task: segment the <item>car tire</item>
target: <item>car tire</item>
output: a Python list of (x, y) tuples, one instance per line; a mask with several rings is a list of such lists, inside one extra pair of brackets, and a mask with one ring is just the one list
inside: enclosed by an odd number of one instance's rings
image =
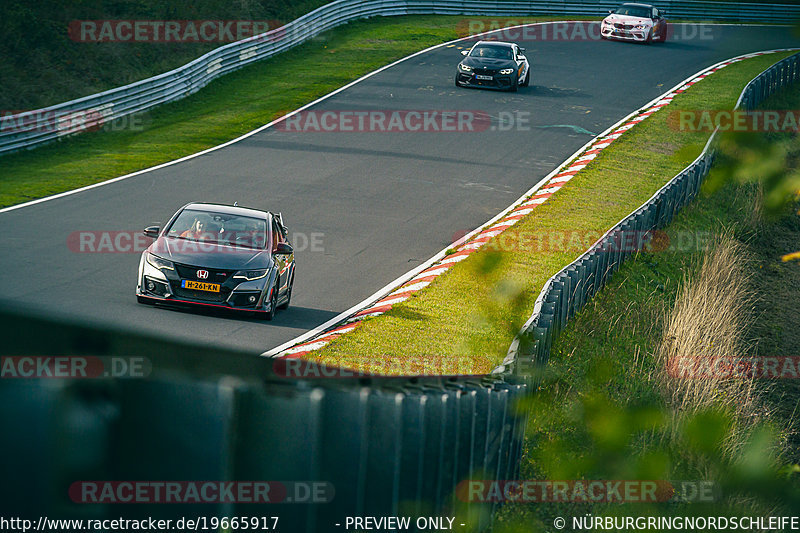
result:
[(653, 35), (652, 28), (648, 33), (647, 37), (644, 42), (645, 45), (651, 45), (653, 42)]
[(528, 87), (530, 83), (530, 68), (528, 68), (528, 70), (521, 86), (524, 87)]
[(518, 77), (515, 77), (514, 80), (508, 90), (510, 92), (517, 92), (519, 86), (519, 82)]
[(153, 303), (151, 300), (142, 296), (137, 295), (137, 302), (141, 304), (150, 305), (154, 304)]
[(291, 299), (293, 287), (294, 279), (294, 270), (293, 272), (289, 284), (287, 288), (286, 298), (286, 302), (277, 307), (282, 310), (288, 309)]
[(457, 87), (462, 87), (462, 85), (458, 80), (458, 75), (456, 75), (454, 80), (456, 88)]
[(267, 313), (265, 313), (264, 317), (267, 321), (271, 321), (275, 316), (277, 309), (278, 288), (276, 286), (271, 290), (270, 309)]

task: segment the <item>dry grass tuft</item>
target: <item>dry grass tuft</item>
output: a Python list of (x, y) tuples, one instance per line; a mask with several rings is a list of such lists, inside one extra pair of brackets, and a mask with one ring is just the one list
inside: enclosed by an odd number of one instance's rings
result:
[(754, 296), (749, 288), (748, 263), (744, 245), (727, 234), (716, 237), (703, 257), (698, 273), (690, 277), (685, 276), (674, 306), (666, 318), (663, 337), (658, 349), (656, 370), (651, 378), (658, 381), (674, 415), (672, 426), (676, 432), (684, 419), (695, 413), (709, 409), (721, 409), (733, 415), (735, 425), (722, 452), (730, 457), (735, 456), (740, 444), (745, 441), (750, 428), (769, 417), (769, 410), (761, 400), (753, 379), (745, 377), (732, 379), (709, 372), (691, 377), (675, 375), (675, 360), (692, 361), (695, 367), (710, 368), (704, 361), (729, 360), (753, 355), (746, 339), (747, 325), (751, 316)]

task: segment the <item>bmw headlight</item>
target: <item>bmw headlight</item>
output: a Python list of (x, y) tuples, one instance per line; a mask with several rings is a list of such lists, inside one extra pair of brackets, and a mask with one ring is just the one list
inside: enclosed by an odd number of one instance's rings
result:
[(150, 253), (147, 253), (146, 258), (147, 262), (152, 266), (160, 270), (174, 270), (174, 266), (172, 262), (161, 258), (154, 255)]
[(239, 271), (232, 277), (235, 279), (243, 279), (248, 281), (252, 281), (264, 278), (268, 273), (270, 269), (260, 269), (258, 270), (245, 270)]
[(516, 70), (514, 69), (508, 68), (510, 69), (502, 69), (498, 72), (501, 74), (511, 74)]
[(649, 26), (645, 24), (635, 25), (635, 29), (640, 30), (644, 30), (649, 28)]
[(465, 72), (470, 72), (472, 71), (472, 67), (463, 64), (459, 64), (459, 69)]

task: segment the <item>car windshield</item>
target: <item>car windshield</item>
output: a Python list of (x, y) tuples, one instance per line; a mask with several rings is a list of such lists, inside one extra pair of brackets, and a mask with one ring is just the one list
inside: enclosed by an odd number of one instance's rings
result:
[(642, 18), (650, 18), (650, 9), (644, 7), (636, 6), (621, 6), (614, 12), (619, 15), (624, 15)]
[(471, 51), (469, 55), (471, 57), (478, 57), (500, 59), (512, 59), (512, 51), (510, 47), (504, 46), (476, 46)]
[(266, 249), (268, 238), (266, 220), (253, 217), (189, 209), (184, 209), (176, 218), (167, 231), (167, 236), (193, 241), (256, 249)]

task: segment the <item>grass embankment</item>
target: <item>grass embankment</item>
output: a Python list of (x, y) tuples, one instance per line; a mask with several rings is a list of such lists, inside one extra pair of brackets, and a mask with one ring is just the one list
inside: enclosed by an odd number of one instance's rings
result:
[(532, 311), (535, 296), (547, 279), (579, 255), (601, 234), (648, 199), (657, 189), (691, 162), (699, 153), (708, 136), (709, 132), (680, 132), (671, 125), (667, 117), (674, 111), (685, 109), (731, 109), (746, 83), (770, 65), (788, 54), (773, 54), (736, 63), (708, 77), (677, 97), (667, 109), (657, 113), (625, 134), (564, 187), (524, 219), (411, 298), (395, 306), (385, 315), (367, 320), (356, 330), (336, 340), (315, 354), (315, 358), (327, 363), (394, 373), (449, 373), (470, 374), (485, 373), (501, 362), (513, 337)]
[[(800, 322), (796, 307), (800, 297), (800, 262), (781, 262), (781, 256), (800, 248), (800, 220), (795, 203), (772, 216), (764, 215), (763, 196), (759, 185), (730, 183), (688, 205), (665, 230), (672, 245), (664, 251), (642, 253), (623, 265), (612, 281), (570, 322), (554, 345), (542, 386), (530, 403), (529, 431), (521, 478), (545, 480), (596, 479), (688, 480), (713, 483), (714, 501), (692, 498), (689, 490), (682, 491), (686, 502), (643, 504), (595, 503), (511, 503), (499, 513), (500, 531), (547, 531), (557, 516), (566, 518), (569, 531), (572, 516), (734, 516), (791, 514), (800, 504), (796, 465), (800, 458), (800, 443), (796, 413), (800, 389), (797, 379), (765, 380), (739, 379), (679, 379), (665, 370), (670, 357), (796, 356)], [(796, 109), (800, 102), (800, 86), (766, 101), (764, 109)]]
[[(226, 42), (193, 42), (190, 33), (185, 42), (80, 42), (80, 33), (70, 36), (70, 24), (79, 21), (185, 21), (272, 21), (270, 27), (290, 21), (325, 4), (329, 0), (295, 0), (291, 2), (264, 0), (253, 2), (231, 2), (227, 0), (176, 0), (168, 2), (121, 2), (110, 0), (98, 0), (91, 2), (65, 2), (58, 0), (4, 0), (0, 5), (0, 32), (4, 37), (0, 42), (0, 77), (3, 89), (0, 93), (0, 110), (36, 109), (92, 94), (137, 81), (179, 67)], [(237, 29), (229, 27), (231, 39)]]
[[(0, 208), (92, 184), (179, 158), (231, 140), (393, 61), (430, 46), (463, 36), (465, 18), (458, 16), (401, 16), (356, 21), (326, 33), (288, 52), (224, 76), (188, 98), (156, 108), (138, 121), (135, 130), (89, 132), (26, 152), (0, 156)], [(519, 19), (519, 23), (554, 19), (544, 17)]]

